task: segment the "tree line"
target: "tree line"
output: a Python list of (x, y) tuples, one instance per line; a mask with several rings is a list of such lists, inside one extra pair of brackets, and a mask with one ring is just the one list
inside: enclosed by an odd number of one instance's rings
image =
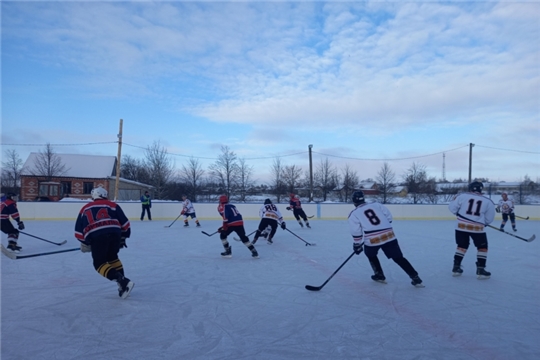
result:
[[(357, 172), (347, 163), (340, 170), (326, 158), (315, 164), (313, 174), (297, 165), (285, 165), (280, 157), (275, 157), (270, 167), (270, 179), (265, 183), (258, 183), (254, 176), (254, 167), (248, 164), (247, 159), (238, 157), (228, 146), (221, 146), (220, 152), (215, 161), (205, 169), (199, 159), (192, 157), (178, 168), (165, 148), (158, 141), (145, 148), (142, 160), (126, 154), (121, 158), (120, 173), (122, 178), (154, 186), (153, 197), (157, 199), (168, 200), (180, 200), (185, 193), (192, 201), (215, 201), (220, 194), (224, 194), (239, 202), (249, 201), (250, 196), (272, 194), (278, 203), (288, 199), (288, 194), (293, 193), (315, 201), (331, 201), (349, 202), (353, 192), (360, 189), (367, 184), (375, 184), (371, 191), (375, 194), (369, 196), (382, 203), (394, 203), (396, 198), (406, 196), (409, 202), (416, 204), (447, 202), (456, 194), (467, 189), (454, 184), (466, 184), (465, 180), (457, 179), (452, 182), (437, 181), (435, 177), (428, 175), (425, 164), (414, 162), (399, 178), (388, 163), (384, 162), (374, 179), (369, 178), (361, 181)], [(23, 170), (23, 161), (15, 150), (6, 150), (5, 159), (2, 163), (2, 177), (1, 182), (2, 192), (19, 192), (20, 176)], [(33, 175), (50, 178), (64, 175), (68, 170), (50, 144), (46, 144), (45, 149), (38, 152)], [(538, 194), (539, 187), (526, 175), (519, 193), (518, 203), (528, 203), (531, 196)], [(475, 179), (488, 183), (489, 179)]]

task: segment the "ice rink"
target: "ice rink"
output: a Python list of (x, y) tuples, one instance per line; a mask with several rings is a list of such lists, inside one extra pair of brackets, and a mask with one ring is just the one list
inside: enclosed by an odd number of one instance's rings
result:
[[(493, 274), (490, 280), (477, 280), (475, 273), (476, 248), (471, 247), (464, 260), (464, 275), (455, 279), (451, 274), (454, 251), (454, 221), (394, 221), (394, 228), (405, 256), (418, 271), (426, 287), (414, 288), (406, 275), (396, 264), (378, 254), (389, 284), (374, 283), (370, 278), (372, 271), (364, 254), (354, 257), (318, 292), (306, 291), (305, 284), (320, 286), (352, 252), (352, 240), (345, 220), (328, 221), (312, 219), (312, 229), (301, 228), (295, 221), (287, 221), (288, 228), (302, 238), (318, 246), (308, 246), (288, 232), (278, 229), (273, 246), (260, 239), (256, 246), (261, 259), (253, 259), (243, 244), (230, 238), (234, 256), (230, 259), (221, 258), (222, 247), (218, 235), (207, 237), (200, 230), (212, 233), (220, 226), (220, 221), (201, 221), (203, 228), (183, 228), (181, 220), (166, 228), (172, 221), (132, 221), (132, 236), (120, 254), (127, 276), (136, 283), (128, 300), (118, 298), (117, 285), (100, 276), (93, 268), (90, 254), (75, 252), (13, 260), (2, 255), (1, 320), (1, 360), (22, 359), (360, 359), (540, 360), (540, 240), (529, 243), (488, 228), (489, 250), (487, 269)], [(54, 241), (68, 240), (68, 244), (57, 246), (23, 235), (19, 239), (24, 254), (79, 247), (73, 235), (74, 221), (25, 221), (26, 232)], [(539, 221), (517, 221), (518, 236), (540, 235)], [(245, 226), (248, 233), (255, 229), (259, 221), (249, 220)], [(2, 233), (2, 244), (8, 244)]]

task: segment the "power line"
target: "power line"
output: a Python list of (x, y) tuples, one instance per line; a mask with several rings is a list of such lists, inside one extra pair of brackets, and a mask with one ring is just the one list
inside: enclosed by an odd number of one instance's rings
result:
[(430, 154), (411, 157), (399, 158), (382, 158), (378, 159), (374, 158), (360, 158), (346, 157), (327, 154), (317, 152), (313, 151), (315, 153), (326, 156), (338, 158), (355, 160), (370, 161), (389, 161), (406, 160), (419, 158), (428, 157), (436, 155), (447, 152), (453, 151), (464, 148), (464, 147), (468, 147), (470, 145), (465, 145), (460, 147), (449, 150), (446, 150), (435, 153)]
[(475, 144), (475, 146), (487, 148), (496, 150), (507, 151), (517, 152), (524, 153), (536, 154), (540, 154), (540, 152), (536, 152), (528, 151), (519, 150), (505, 149), (492, 147)]
[(110, 142), (100, 142), (88, 143), (58, 144), (15, 144), (11, 143), (5, 144), (0, 144), (3, 146), (48, 146), (46, 145), (55, 146), (80, 146), (91, 145), (110, 144), (114, 144), (119, 142), (117, 141), (114, 141)]

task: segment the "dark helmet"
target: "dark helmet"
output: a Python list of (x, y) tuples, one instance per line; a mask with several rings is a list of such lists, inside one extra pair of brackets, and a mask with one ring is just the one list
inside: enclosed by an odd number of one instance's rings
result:
[(483, 189), (483, 183), (478, 181), (475, 181), (470, 184), (469, 185), (469, 191), (474, 192), (476, 192), (481, 193)]
[(6, 199), (10, 199), (13, 200), (13, 198), (17, 196), (16, 194), (12, 192), (8, 192), (6, 195)]
[(355, 205), (357, 205), (361, 204), (365, 202), (364, 194), (363, 191), (358, 190), (360, 191), (355, 191), (352, 196), (352, 200)]
[(272, 204), (271, 200), (267, 198), (266, 200), (265, 198), (264, 204)]

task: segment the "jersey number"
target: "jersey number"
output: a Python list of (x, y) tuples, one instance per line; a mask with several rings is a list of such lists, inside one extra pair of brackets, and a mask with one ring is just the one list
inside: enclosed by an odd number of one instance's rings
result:
[(277, 207), (273, 204), (268, 204), (266, 205), (265, 206), (265, 210), (268, 211), (275, 211), (273, 212), (277, 211)]
[(469, 204), (466, 214), (471, 215), (480, 216), (480, 211), (482, 203), (482, 201), (481, 200), (477, 200), (476, 203), (476, 208), (473, 214), (473, 209), (475, 201), (474, 199), (470, 199), (468, 202)]
[(89, 209), (87, 209), (84, 213), (89, 223), (89, 224), (93, 224), (96, 220), (109, 219), (110, 219), (110, 217), (108, 212), (106, 208), (102, 208), (101, 210), (100, 208), (96, 215), (96, 219), (94, 219), (93, 212)]
[(374, 211), (370, 209), (364, 211), (364, 214), (372, 225), (379, 225), (381, 222)]

